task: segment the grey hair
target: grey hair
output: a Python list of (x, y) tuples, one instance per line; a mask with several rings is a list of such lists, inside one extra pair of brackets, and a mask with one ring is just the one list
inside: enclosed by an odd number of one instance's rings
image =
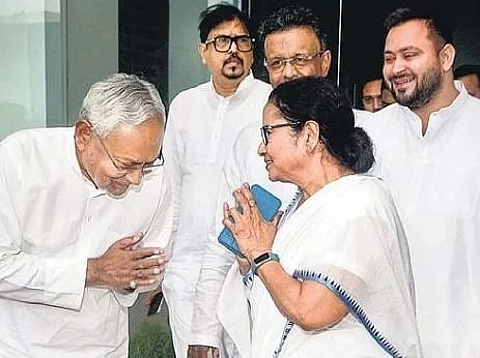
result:
[(79, 114), (79, 118), (88, 120), (92, 125), (94, 130), (101, 138), (105, 138), (109, 134), (118, 126), (122, 124), (127, 124), (136, 126), (151, 118), (158, 117), (165, 120), (165, 107), (157, 90), (154, 85), (136, 76), (123, 73), (118, 73), (109, 76), (103, 80), (95, 83), (91, 86), (83, 101)]

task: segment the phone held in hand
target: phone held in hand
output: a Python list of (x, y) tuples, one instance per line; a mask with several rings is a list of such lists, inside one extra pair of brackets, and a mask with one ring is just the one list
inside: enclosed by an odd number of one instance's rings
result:
[[(272, 221), (277, 213), (281, 206), (281, 200), (265, 189), (257, 184), (253, 184), (250, 189), (255, 200), (257, 206), (264, 220), (268, 221)], [(224, 227), (218, 237), (218, 242), (236, 255), (241, 257), (245, 257), (241, 252), (235, 239), (233, 235), (230, 230), (226, 227)], [(243, 209), (240, 207), (237, 208), (241, 211)]]

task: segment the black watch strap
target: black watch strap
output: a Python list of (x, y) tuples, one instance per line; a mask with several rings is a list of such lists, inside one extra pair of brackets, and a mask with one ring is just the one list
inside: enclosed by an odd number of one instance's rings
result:
[(253, 259), (252, 264), (253, 274), (257, 274), (258, 269), (264, 264), (271, 261), (275, 261), (279, 262), (279, 256), (276, 254), (272, 252), (266, 252), (262, 254)]

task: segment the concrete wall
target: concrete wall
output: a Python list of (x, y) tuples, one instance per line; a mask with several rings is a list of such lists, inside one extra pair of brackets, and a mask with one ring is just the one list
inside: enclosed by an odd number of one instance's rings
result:
[(0, 78), (0, 139), (19, 129), (35, 127), (65, 125), (74, 123), (83, 98), (89, 85), (109, 74), (118, 71), (118, 0), (43, 0), (3, 0), (0, 9), (0, 42), (1, 46), (0, 67), (2, 71)]
[(0, 139), (19, 129), (42, 126), (46, 126), (46, 111), (45, 100), (46, 96), (45, 81), (45, 7), (43, 3), (35, 4), (23, 1), (16, 3), (8, 1), (0, 7), (0, 42), (1, 46), (0, 65), (2, 74), (0, 78)]
[(209, 74), (202, 64), (197, 51), (197, 45), (199, 41), (199, 33), (197, 28), (199, 15), (207, 6), (207, 0), (170, 0), (170, 19), (169, 68), (169, 97), (171, 101), (177, 93), (185, 89), (196, 85), (209, 79)]
[(65, 48), (64, 50), (66, 69), (65, 85), (66, 91), (65, 110), (69, 124), (74, 123), (77, 118), (79, 108), (89, 86), (109, 74), (117, 72), (118, 68), (118, 0), (62, 0), (62, 13), (64, 17)]

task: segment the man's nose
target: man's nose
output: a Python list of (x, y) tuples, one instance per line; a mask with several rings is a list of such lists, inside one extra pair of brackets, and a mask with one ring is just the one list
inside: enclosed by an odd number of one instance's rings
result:
[(229, 52), (234, 53), (238, 53), (238, 49), (236, 41), (232, 40), (232, 41)]
[(381, 97), (375, 97), (374, 99), (373, 106), (373, 110), (376, 111), (377, 111), (383, 108), (383, 102)]
[(287, 61), (284, 66), (283, 71), (283, 77), (285, 80), (286, 81), (290, 81), (294, 79), (299, 77), (299, 73), (295, 65), (294, 65), (290, 62)]
[(143, 168), (136, 168), (128, 173), (126, 176), (127, 181), (131, 184), (134, 185), (138, 185), (141, 183), (143, 176)]

